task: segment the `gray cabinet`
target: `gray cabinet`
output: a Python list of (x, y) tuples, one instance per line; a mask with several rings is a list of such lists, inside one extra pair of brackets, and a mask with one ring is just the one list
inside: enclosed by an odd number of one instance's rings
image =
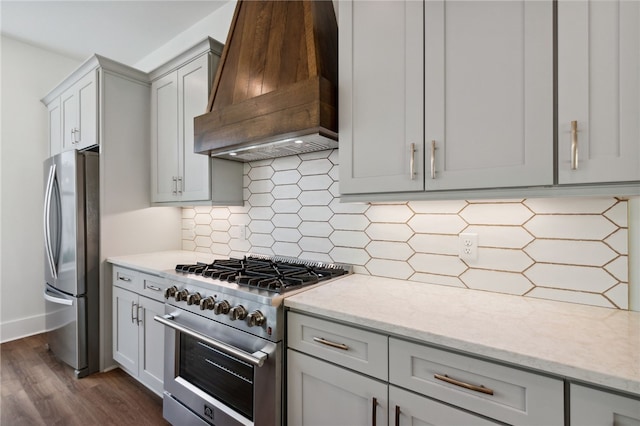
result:
[(640, 3), (636, 1), (611, 1), (591, 0), (573, 1), (559, 0), (558, 5), (558, 163), (559, 184), (575, 184), (607, 182), (640, 181), (640, 93)]
[(640, 399), (609, 392), (607, 391), (575, 384), (571, 384), (569, 401), (570, 407), (570, 424), (578, 426), (600, 426), (604, 425), (621, 426), (640, 426)]
[(242, 204), (242, 184), (243, 164), (219, 159), (213, 159), (205, 155), (194, 153), (194, 137), (193, 118), (206, 112), (209, 92), (222, 49), (222, 45), (212, 39), (208, 38), (171, 61), (155, 70), (151, 74), (151, 198), (154, 203), (190, 204), (201, 203), (223, 205), (235, 205)]

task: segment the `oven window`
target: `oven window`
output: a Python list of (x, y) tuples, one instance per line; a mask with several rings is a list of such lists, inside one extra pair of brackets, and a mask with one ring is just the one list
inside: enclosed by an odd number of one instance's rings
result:
[(180, 352), (179, 375), (211, 396), (237, 411), (249, 419), (253, 421), (253, 366), (223, 353), (188, 335), (180, 334)]

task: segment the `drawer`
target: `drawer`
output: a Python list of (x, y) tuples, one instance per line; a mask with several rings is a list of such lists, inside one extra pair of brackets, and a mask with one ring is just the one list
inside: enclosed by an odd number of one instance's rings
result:
[(140, 273), (136, 271), (114, 265), (113, 268), (112, 278), (113, 280), (113, 285), (119, 287), (135, 292), (139, 292), (142, 286), (140, 280)]
[(388, 338), (384, 335), (293, 312), (288, 312), (287, 319), (287, 327), (288, 347), (318, 357), (322, 359), (386, 381), (388, 377)]
[(524, 425), (562, 425), (564, 421), (564, 384), (561, 380), (447, 351), (390, 337), (389, 346), (389, 379), (390, 383), (456, 406), (506, 423)]
[(164, 303), (165, 301), (164, 293), (166, 288), (170, 287), (172, 284), (170, 281), (163, 278), (146, 274), (141, 274), (141, 280), (142, 288), (140, 294), (144, 296), (158, 301)]

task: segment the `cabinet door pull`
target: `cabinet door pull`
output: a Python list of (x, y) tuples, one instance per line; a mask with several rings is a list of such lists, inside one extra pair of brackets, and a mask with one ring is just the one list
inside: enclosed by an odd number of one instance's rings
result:
[(142, 307), (142, 306), (138, 304), (136, 310), (136, 321), (139, 326), (142, 322), (142, 320), (140, 318), (140, 310)]
[(178, 184), (178, 194), (181, 195), (183, 191), (183, 180), (182, 176), (178, 176), (177, 178)]
[(163, 290), (159, 287), (154, 285), (147, 285), (146, 288), (147, 288), (154, 291), (158, 291), (159, 292)]
[(431, 179), (436, 179), (435, 159), (436, 141), (432, 139), (431, 143), (430, 160), (430, 171)]
[(127, 277), (123, 276), (119, 276), (118, 279), (119, 280), (126, 282), (131, 282), (131, 279)]
[(135, 323), (136, 319), (134, 315), (134, 311), (137, 304), (136, 303), (132, 301), (131, 308), (131, 322), (134, 323)]
[(415, 143), (411, 143), (410, 146), (410, 180), (414, 180), (416, 175), (415, 170), (415, 151), (416, 153)]
[(571, 123), (571, 170), (578, 170), (578, 137), (577, 120), (573, 120)]
[(173, 192), (172, 190), (173, 195), (177, 195), (177, 177), (175, 176), (172, 177), (173, 185)]
[(377, 418), (376, 420), (377, 406), (377, 398), (373, 397), (372, 400), (372, 426), (376, 426)]
[(461, 387), (474, 391), (490, 395), (494, 395), (494, 391), (481, 385), (474, 385), (451, 378), (446, 375), (435, 374), (434, 377), (435, 378), (442, 381)]
[(400, 408), (397, 404), (395, 407), (395, 426), (400, 426)]
[(313, 341), (329, 346), (339, 349), (347, 351), (349, 348), (346, 344), (336, 343), (325, 339), (321, 337), (313, 337)]

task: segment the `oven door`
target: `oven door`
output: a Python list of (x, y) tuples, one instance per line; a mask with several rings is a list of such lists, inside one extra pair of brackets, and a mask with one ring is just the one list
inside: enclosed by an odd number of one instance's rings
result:
[(280, 424), (282, 399), (281, 394), (282, 343), (275, 343), (170, 305), (165, 305), (165, 315), (154, 318), (165, 325), (165, 358), (163, 414), (168, 421), (175, 425), (194, 424), (275, 426)]

